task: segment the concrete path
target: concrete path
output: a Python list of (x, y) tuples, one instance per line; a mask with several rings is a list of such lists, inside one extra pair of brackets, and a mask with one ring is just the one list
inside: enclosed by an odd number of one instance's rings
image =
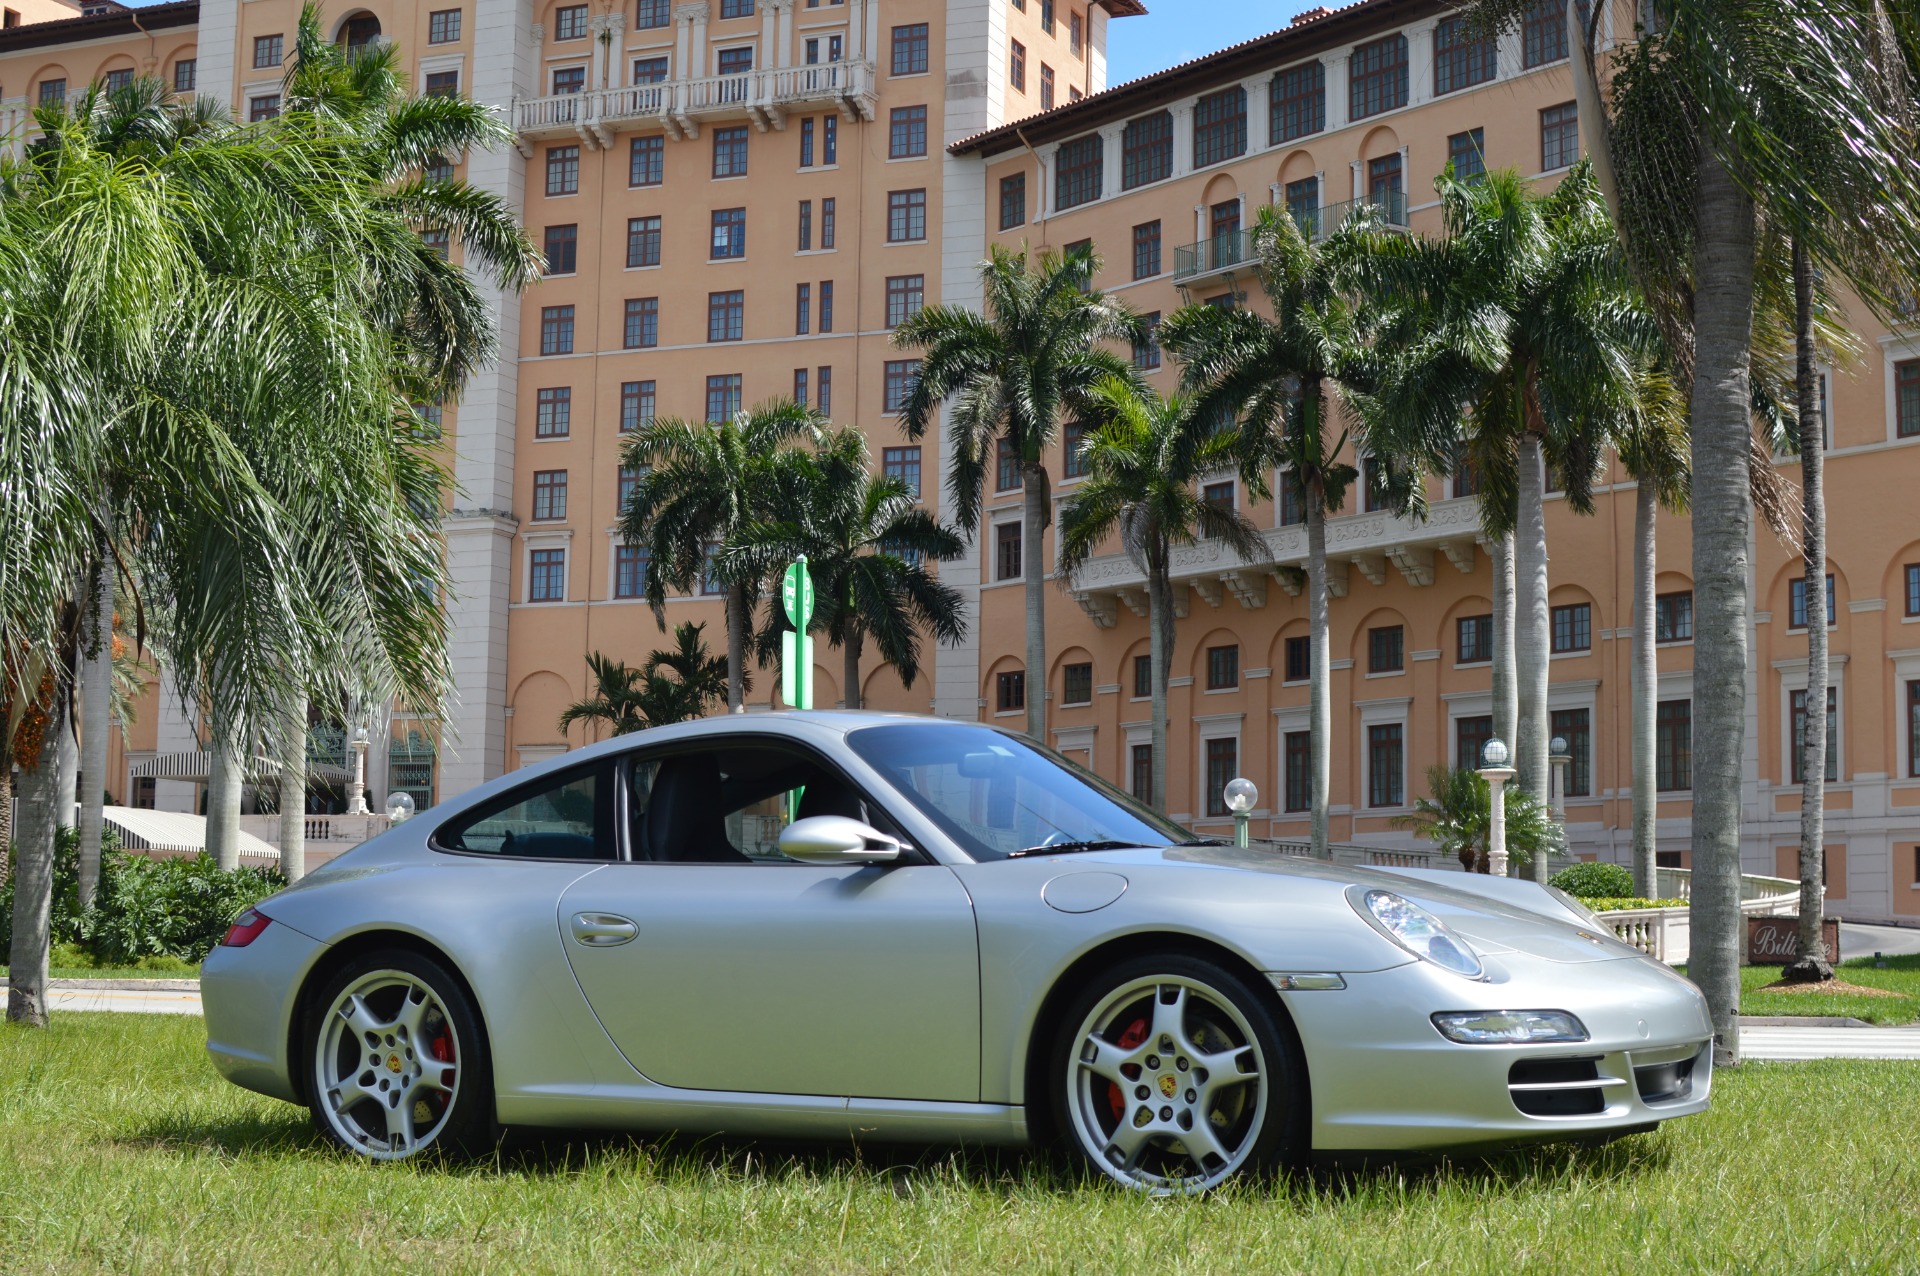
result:
[(59, 1011), (108, 1011), (165, 1014), (200, 1015), (203, 1011), (198, 989), (88, 988), (61, 987), (57, 984), (49, 990), (49, 1009)]
[(1785, 1061), (1834, 1058), (1920, 1060), (1920, 1027), (1883, 1028), (1743, 1026), (1740, 1032), (1741, 1055), (1746, 1059)]
[(1840, 946), (1843, 960), (1872, 956), (1877, 951), (1889, 957), (1895, 956), (1920, 954), (1920, 928), (1894, 927), (1856, 924), (1842, 921), (1840, 928)]

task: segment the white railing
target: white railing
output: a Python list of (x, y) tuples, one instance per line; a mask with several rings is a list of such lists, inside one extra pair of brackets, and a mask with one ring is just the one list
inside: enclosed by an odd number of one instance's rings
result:
[(713, 114), (743, 114), (754, 110), (773, 111), (791, 105), (844, 99), (861, 103), (861, 114), (870, 116), (874, 79), (874, 65), (861, 60), (803, 66), (760, 69), (723, 75), (585, 91), (515, 100), (513, 108), (514, 126), (522, 133), (566, 131), (639, 120), (683, 118)]
[[(304, 820), (304, 839), (310, 845), (325, 843), (335, 849), (345, 849), (370, 839), (389, 828), (389, 822), (385, 814), (354, 815), (353, 814), (307, 815)], [(275, 847), (279, 846), (281, 818), (278, 814), (243, 814), (240, 818), (242, 830)]]
[(1613, 931), (1617, 938), (1662, 961), (1669, 960), (1669, 929), (1672, 923), (1689, 916), (1689, 910), (1683, 906), (1612, 911), (1597, 914)]
[[(1800, 884), (1797, 879), (1743, 873), (1740, 878), (1741, 912), (1746, 915), (1791, 915), (1799, 910)], [(1656, 895), (1661, 898), (1691, 899), (1692, 870), (1677, 868), (1659, 868), (1656, 875)]]

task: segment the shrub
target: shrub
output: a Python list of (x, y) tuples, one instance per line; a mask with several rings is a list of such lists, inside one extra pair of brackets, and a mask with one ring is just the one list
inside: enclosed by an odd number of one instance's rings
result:
[(1587, 897), (1580, 900), (1583, 904), (1596, 913), (1619, 911), (1689, 906), (1689, 901), (1684, 899), (1650, 899), (1638, 897)]
[(1589, 862), (1576, 864), (1557, 873), (1550, 880), (1551, 885), (1581, 899), (1630, 897), (1635, 894), (1633, 876), (1626, 867), (1610, 863)]

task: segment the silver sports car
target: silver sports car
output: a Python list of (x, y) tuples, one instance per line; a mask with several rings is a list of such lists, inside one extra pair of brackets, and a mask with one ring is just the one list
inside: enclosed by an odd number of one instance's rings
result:
[(1153, 1192), (1205, 1190), (1246, 1169), (1318, 1156), (1616, 1136), (1706, 1108), (1710, 1083), (1709, 1016), (1692, 985), (1621, 942), (1570, 898), (1517, 879), (1345, 867), (1197, 838), (1044, 748), (983, 725), (879, 714), (818, 712), (718, 718), (621, 737), (506, 776), (380, 836), (240, 917), (202, 969), (208, 1050), (235, 1084), (310, 1107), (322, 1135), (370, 1159), (485, 1146), (502, 1126), (594, 1127), (899, 1141), (1019, 1142), (1060, 1136), (1118, 1182)]

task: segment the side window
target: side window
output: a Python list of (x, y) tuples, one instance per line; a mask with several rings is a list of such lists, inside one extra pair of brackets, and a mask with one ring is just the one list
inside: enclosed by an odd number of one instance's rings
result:
[(611, 763), (606, 763), (565, 771), (514, 790), (439, 829), (434, 838), (440, 849), (509, 857), (566, 860), (612, 860), (617, 857), (612, 814), (614, 789)]

